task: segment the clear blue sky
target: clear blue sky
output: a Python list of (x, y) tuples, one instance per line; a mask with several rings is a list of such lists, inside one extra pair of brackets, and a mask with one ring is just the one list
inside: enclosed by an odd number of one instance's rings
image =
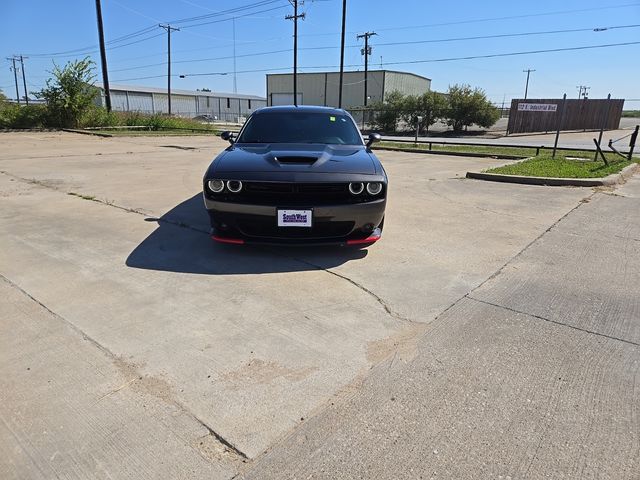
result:
[[(397, 63), (640, 41), (640, 23), (640, 4), (638, 0), (493, 1), (461, 0), (449, 3), (420, 0), (348, 0), (346, 64), (349, 70), (364, 69), (357, 33), (373, 30), (371, 66), (412, 72), (431, 78), (434, 90), (443, 91), (452, 83), (466, 83), (482, 88), (495, 103), (523, 95), (527, 67), (537, 70), (531, 74), (529, 97), (557, 97), (564, 93), (577, 98), (577, 85), (588, 85), (590, 98), (604, 97), (610, 92), (617, 98), (640, 99), (640, 44), (594, 49), (439, 62)], [(265, 95), (265, 72), (241, 73), (247, 70), (292, 69), (292, 22), (283, 18), (294, 10), (287, 0), (170, 0), (102, 0), (106, 42), (134, 33), (141, 33), (108, 46), (107, 55), (111, 83), (165, 87), (166, 83), (166, 35), (157, 24), (239, 8), (236, 12), (174, 24), (182, 29), (172, 34), (173, 88), (195, 89), (204, 87), (223, 92), (233, 92), (233, 17), (235, 17), (237, 92)], [(42, 88), (54, 60), (59, 64), (88, 55), (96, 61), (96, 75), (100, 81), (95, 4), (93, 0), (1, 0), (0, 53), (3, 61), (0, 71), (0, 87), (9, 97), (15, 97), (13, 74), (5, 57), (17, 54), (28, 56), (25, 65), (29, 91)], [(341, 0), (306, 0), (302, 8), (307, 18), (299, 23), (299, 71), (318, 71), (318, 67), (339, 67)], [(225, 75), (180, 78), (176, 75), (227, 71)], [(456, 40), (451, 39), (514, 34), (528, 35)], [(626, 108), (640, 109), (640, 100), (627, 104)], [(537, 34), (532, 33), (584, 29), (583, 31)], [(625, 27), (593, 32), (594, 28)], [(442, 42), (405, 43), (446, 39)], [(248, 10), (240, 7), (262, 3)]]

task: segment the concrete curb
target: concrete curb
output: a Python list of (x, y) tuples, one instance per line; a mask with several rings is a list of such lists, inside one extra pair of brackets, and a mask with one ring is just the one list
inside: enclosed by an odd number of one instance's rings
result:
[(106, 138), (110, 138), (114, 136), (110, 134), (93, 131), (82, 130), (78, 129), (71, 129), (63, 128), (62, 131), (70, 133), (74, 133), (87, 135), (91, 135)]
[(639, 163), (633, 163), (623, 169), (618, 173), (599, 178), (568, 178), (546, 177), (537, 177), (513, 175), (497, 174), (481, 172), (467, 172), (466, 178), (490, 181), (523, 184), (534, 185), (557, 186), (573, 186), (584, 187), (607, 186), (613, 185), (621, 183), (634, 174), (640, 167)]
[(512, 160), (521, 160), (525, 158), (524, 156), (512, 155), (494, 154), (482, 153), (462, 152), (438, 151), (423, 149), (417, 149), (377, 146), (373, 145), (372, 149), (374, 150), (397, 151), (410, 153), (431, 154), (438, 155), (459, 156), (483, 158), (492, 158)]

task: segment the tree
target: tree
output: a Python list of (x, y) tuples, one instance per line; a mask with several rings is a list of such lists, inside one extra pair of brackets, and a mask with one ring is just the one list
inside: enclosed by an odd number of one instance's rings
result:
[(464, 127), (475, 124), (481, 127), (487, 128), (493, 125), (499, 119), (499, 111), (488, 100), (483, 90), (478, 88), (473, 89), (468, 85), (454, 85), (449, 87), (447, 95), (447, 105), (445, 115), (447, 119), (447, 124), (453, 127), (453, 130), (457, 132), (462, 131)]
[(432, 91), (428, 91), (421, 95), (417, 96), (408, 96), (404, 98), (401, 117), (406, 123), (412, 127), (416, 125), (417, 121), (417, 117), (422, 117), (419, 127), (420, 131), (424, 130), (428, 131), (429, 126), (433, 125), (438, 119), (442, 117), (446, 109), (446, 97), (440, 93)]
[(50, 121), (52, 125), (64, 127), (77, 127), (80, 117), (93, 105), (98, 93), (98, 89), (92, 85), (95, 79), (94, 70), (94, 63), (88, 57), (82, 60), (70, 62), (60, 69), (54, 62), (54, 69), (51, 73), (54, 77), (47, 80), (45, 88), (38, 92), (34, 92), (35, 96), (46, 101)]
[(383, 102), (376, 102), (370, 106), (371, 110), (376, 112), (374, 122), (377, 128), (385, 132), (395, 132), (397, 127), (397, 123), (400, 117), (402, 110), (404, 98), (403, 94), (397, 91), (392, 91)]
[(0, 107), (1, 107), (7, 103), (7, 98), (3, 91), (1, 89), (0, 92)]

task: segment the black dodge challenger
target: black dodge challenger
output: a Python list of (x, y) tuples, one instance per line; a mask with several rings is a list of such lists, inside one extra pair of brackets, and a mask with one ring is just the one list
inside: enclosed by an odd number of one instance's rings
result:
[(381, 137), (372, 133), (366, 146), (352, 117), (344, 110), (324, 107), (287, 106), (258, 109), (249, 117), (236, 138), (229, 132), (223, 132), (221, 136), (232, 144), (213, 160), (203, 178), (204, 202), (210, 218), (213, 240), (225, 243), (309, 244), (368, 245), (380, 239), (384, 222), (387, 188), (387, 177), (382, 165), (370, 149), (370, 145)]

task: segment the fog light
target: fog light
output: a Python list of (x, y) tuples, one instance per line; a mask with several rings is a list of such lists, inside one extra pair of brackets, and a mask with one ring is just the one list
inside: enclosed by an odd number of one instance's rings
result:
[(219, 193), (223, 191), (224, 187), (224, 183), (223, 181), (218, 179), (214, 179), (209, 181), (208, 184), (210, 190), (215, 193)]
[(367, 183), (367, 192), (371, 195), (378, 195), (382, 190), (382, 183), (377, 182), (373, 182), (371, 183)]
[(364, 184), (361, 182), (353, 182), (349, 184), (349, 190), (351, 194), (356, 195), (360, 194), (363, 192), (364, 188)]
[(228, 181), (227, 182), (227, 187), (230, 192), (235, 193), (239, 193), (242, 188), (242, 182), (237, 180), (230, 180)]

